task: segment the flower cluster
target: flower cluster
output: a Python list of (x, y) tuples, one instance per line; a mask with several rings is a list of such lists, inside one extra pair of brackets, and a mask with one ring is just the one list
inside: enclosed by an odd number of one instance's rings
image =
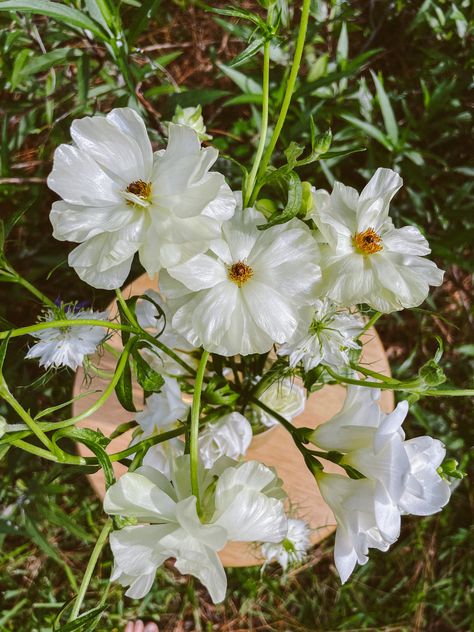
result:
[[(53, 204), (50, 216), (55, 238), (76, 243), (68, 259), (80, 278), (95, 288), (115, 289), (126, 323), (108, 324), (106, 313), (65, 309), (62, 320), (86, 319), (84, 326), (40, 328), (27, 357), (40, 359), (42, 366), (78, 368), (105, 338), (107, 326), (125, 329), (130, 340), (124, 352), (143, 390), (143, 410), (136, 412), (133, 436), (127, 452), (134, 465), (105, 493), (104, 510), (118, 519), (110, 540), (115, 562), (112, 578), (128, 588), (126, 595), (137, 598), (149, 593), (157, 567), (174, 557), (176, 570), (200, 578), (215, 603), (225, 598), (226, 576), (218, 553), (231, 541), (258, 542), (266, 564), (276, 560), (283, 568), (302, 561), (311, 542), (311, 524), (285, 513), (282, 483), (272, 469), (254, 460), (243, 462), (254, 433), (280, 423), (291, 433), (337, 522), (335, 562), (344, 583), (357, 565), (367, 562), (370, 547), (386, 551), (399, 537), (401, 514), (429, 515), (440, 510), (450, 498), (450, 485), (438, 470), (446, 452), (442, 444), (429, 436), (406, 440), (401, 427), (409, 408), (403, 401), (388, 415), (379, 410), (377, 385), (366, 380), (378, 374), (357, 364), (368, 324), (355, 306), (362, 305), (383, 313), (421, 305), (431, 286), (440, 285), (444, 273), (428, 258), (429, 245), (416, 226), (396, 228), (389, 216), (389, 204), (403, 183), (398, 173), (379, 168), (361, 192), (335, 181), (331, 194), (305, 183), (302, 207), (280, 217), (274, 203), (256, 203), (251, 191), (232, 191), (221, 173), (211, 170), (219, 155), (216, 149), (200, 145), (209, 139), (200, 108), (179, 108), (168, 126), (167, 147), (154, 151), (142, 119), (132, 108), (118, 108), (105, 115), (75, 120), (71, 127), (72, 144), (58, 147), (48, 185), (62, 198)], [(350, 383), (343, 409), (327, 423), (303, 431), (295, 426), (311, 391), (330, 381)], [(128, 277), (135, 254), (151, 280), (159, 273), (159, 292), (152, 290), (126, 303), (119, 289)], [(327, 473), (319, 459), (332, 461), (341, 467), (341, 474)], [(58, 318), (50, 310), (43, 320)], [(136, 410), (132, 401), (126, 403), (127, 410)], [(89, 324), (102, 319), (103, 327)]]

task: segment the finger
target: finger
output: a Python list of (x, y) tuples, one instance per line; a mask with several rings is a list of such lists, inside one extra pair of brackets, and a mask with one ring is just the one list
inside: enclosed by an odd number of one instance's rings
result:
[(135, 623), (135, 627), (133, 628), (133, 632), (144, 632), (144, 625), (143, 621), (139, 620), (138, 619)]
[(159, 628), (158, 627), (155, 623), (151, 622), (145, 625), (144, 632), (159, 632)]
[(127, 624), (124, 632), (134, 632), (134, 622), (130, 621)]

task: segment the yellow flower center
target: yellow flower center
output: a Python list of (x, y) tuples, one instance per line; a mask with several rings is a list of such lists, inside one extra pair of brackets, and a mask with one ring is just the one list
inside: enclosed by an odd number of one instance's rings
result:
[(367, 255), (373, 254), (382, 250), (383, 248), (382, 238), (375, 232), (373, 228), (370, 227), (363, 232), (358, 233), (353, 237), (352, 241), (355, 248), (360, 254)]
[(235, 283), (240, 287), (248, 281), (254, 275), (252, 268), (242, 261), (239, 261), (228, 267), (228, 277), (231, 281)]
[[(149, 201), (151, 194), (151, 182), (145, 182), (142, 180), (137, 180), (128, 185), (126, 191), (136, 196), (145, 201)], [(133, 206), (133, 201), (127, 199), (127, 204)]]

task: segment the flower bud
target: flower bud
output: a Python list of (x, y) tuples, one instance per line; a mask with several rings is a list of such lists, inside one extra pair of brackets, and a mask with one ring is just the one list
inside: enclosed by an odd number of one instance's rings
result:
[(186, 125), (192, 128), (198, 134), (200, 141), (211, 140), (213, 137), (207, 134), (202, 115), (202, 110), (201, 106), (182, 108), (181, 106), (177, 105), (172, 121), (173, 123), (177, 124)]

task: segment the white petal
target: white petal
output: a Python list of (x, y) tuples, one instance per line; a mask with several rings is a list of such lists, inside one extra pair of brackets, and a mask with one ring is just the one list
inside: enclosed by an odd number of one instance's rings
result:
[(298, 315), (296, 311), (279, 293), (269, 286), (252, 279), (241, 288), (242, 298), (250, 315), (258, 327), (269, 335), (276, 342), (282, 343), (289, 339), (296, 329), (298, 322)]
[(339, 574), (342, 585), (346, 582), (352, 573), (358, 560), (350, 535), (344, 528), (338, 526), (336, 533), (334, 551), (334, 557), (336, 568)]
[(152, 523), (163, 522), (176, 522), (175, 511), (176, 504), (172, 498), (144, 476), (140, 474), (130, 472), (125, 474), (107, 490), (104, 500), (104, 510), (111, 515), (123, 515), (137, 518), (143, 521)]
[(397, 252), (409, 255), (417, 255), (421, 256), (428, 255), (431, 251), (428, 242), (418, 229), (414, 226), (406, 226), (398, 229), (394, 228), (383, 234), (383, 246), (385, 250), (392, 252)]
[(167, 535), (176, 527), (172, 525), (140, 525), (127, 527), (117, 531), (113, 531), (110, 536), (110, 544), (116, 563), (122, 572), (134, 576), (147, 575), (156, 572), (156, 568), (169, 556), (159, 542), (161, 538)]
[(125, 134), (134, 139), (141, 150), (141, 154), (143, 159), (144, 173), (151, 173), (153, 162), (153, 152), (144, 121), (138, 113), (131, 108), (115, 108), (105, 117), (110, 121)]
[[(403, 181), (398, 173), (390, 169), (383, 168), (379, 168), (371, 179), (364, 188), (360, 195), (358, 203), (358, 232), (362, 232), (371, 226), (377, 232), (386, 220), (388, 214), (390, 201), (396, 193), (403, 185)], [(380, 208), (375, 209), (372, 202), (378, 199), (382, 200)], [(374, 209), (372, 213), (368, 210), (370, 208)]]
[(211, 524), (202, 524), (197, 514), (196, 507), (196, 496), (191, 496), (179, 502), (176, 506), (176, 516), (177, 520), (183, 529), (191, 536), (195, 538), (204, 545), (215, 551), (221, 550), (226, 544), (228, 537), (227, 533), (223, 525)]
[(196, 291), (213, 287), (227, 279), (227, 273), (225, 267), (222, 263), (207, 255), (201, 254), (194, 257), (181, 264), (174, 266), (168, 268), (168, 273), (186, 286), (189, 290)]
[(219, 603), (224, 600), (227, 586), (227, 580), (225, 572), (220, 559), (214, 551), (204, 546), (197, 546), (193, 549), (187, 547), (184, 541), (182, 550), (178, 554), (176, 558), (175, 566), (182, 574), (190, 574), (198, 578), (207, 589), (214, 603)]

